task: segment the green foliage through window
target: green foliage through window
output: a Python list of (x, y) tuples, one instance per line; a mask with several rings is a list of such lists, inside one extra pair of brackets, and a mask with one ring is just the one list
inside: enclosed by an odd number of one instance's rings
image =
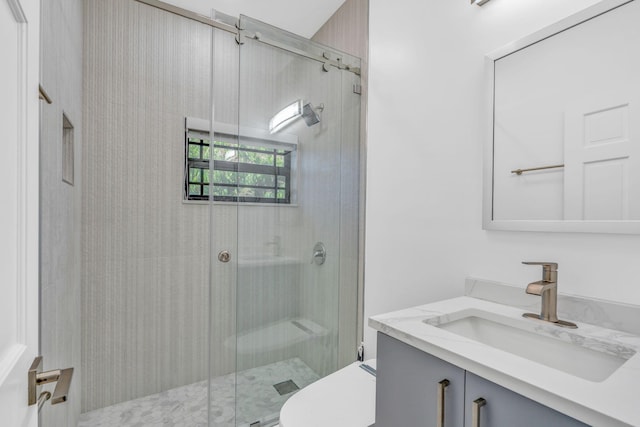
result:
[[(219, 201), (291, 204), (292, 161), (294, 152), (292, 147), (283, 147), (267, 141), (256, 143), (240, 144), (222, 141), (214, 141), (213, 150), (208, 139), (187, 132), (185, 152), (186, 156), (185, 187), (185, 199), (190, 200), (209, 200), (212, 195), (214, 200)], [(209, 168), (213, 159), (213, 169)]]

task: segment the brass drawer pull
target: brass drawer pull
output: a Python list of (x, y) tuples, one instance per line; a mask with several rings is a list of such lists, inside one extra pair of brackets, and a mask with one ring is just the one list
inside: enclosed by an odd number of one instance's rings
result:
[(487, 401), (483, 398), (479, 398), (475, 400), (474, 399), (472, 406), (472, 427), (481, 427), (480, 420), (481, 408), (486, 405)]
[(451, 381), (444, 379), (438, 383), (437, 400), (437, 427), (444, 427), (445, 419), (445, 392)]

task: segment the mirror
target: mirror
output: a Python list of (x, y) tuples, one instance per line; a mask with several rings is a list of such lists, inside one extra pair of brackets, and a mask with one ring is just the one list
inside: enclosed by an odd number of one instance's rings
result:
[(489, 127), (485, 151), (484, 228), (505, 230), (640, 233), (640, 24), (640, 1), (611, 0), (602, 2), (487, 56), (488, 121)]

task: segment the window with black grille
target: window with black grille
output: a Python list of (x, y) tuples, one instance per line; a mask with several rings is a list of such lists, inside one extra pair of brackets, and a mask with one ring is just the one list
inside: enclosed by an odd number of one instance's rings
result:
[[(186, 162), (185, 179), (185, 200), (208, 200), (234, 202), (292, 204), (292, 173), (296, 152), (296, 145), (252, 138), (242, 138), (239, 144), (237, 136), (217, 134), (213, 146), (207, 133), (187, 129), (185, 145)], [(213, 169), (209, 166), (213, 160)]]

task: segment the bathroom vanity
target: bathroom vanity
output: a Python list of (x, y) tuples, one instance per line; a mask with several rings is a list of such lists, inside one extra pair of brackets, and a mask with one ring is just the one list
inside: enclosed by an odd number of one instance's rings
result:
[(459, 427), (513, 427), (640, 426), (640, 413), (637, 400), (637, 386), (640, 382), (640, 335), (637, 323), (640, 307), (591, 300), (559, 294), (558, 299), (559, 314), (577, 323), (578, 329), (566, 329), (539, 320), (523, 318), (522, 313), (539, 309), (540, 299), (525, 294), (523, 288), (469, 279), (465, 296), (373, 317), (368, 322), (378, 333), (376, 408), (376, 427), (414, 426)]
[(537, 427), (542, 426), (569, 427), (588, 426), (583, 423), (496, 384), (470, 372), (442, 360), (382, 333), (378, 333), (378, 369), (377, 377), (376, 426), (476, 426), (478, 418), (484, 426), (500, 426)]

